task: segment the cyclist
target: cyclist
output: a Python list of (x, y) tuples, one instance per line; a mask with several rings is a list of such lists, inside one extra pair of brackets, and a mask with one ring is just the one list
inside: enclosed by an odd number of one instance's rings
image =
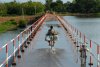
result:
[(49, 40), (45, 40), (49, 42), (49, 47), (50, 45), (50, 41), (53, 41), (53, 46), (54, 48), (54, 44), (57, 39), (58, 41), (58, 34), (53, 28), (53, 26), (50, 26), (50, 28), (47, 33), (46, 36), (50, 37), (49, 38)]

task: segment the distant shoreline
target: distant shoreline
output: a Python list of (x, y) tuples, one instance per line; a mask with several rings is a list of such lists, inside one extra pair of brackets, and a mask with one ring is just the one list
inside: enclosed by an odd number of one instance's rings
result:
[(70, 16), (94, 16), (95, 15), (100, 16), (100, 13), (88, 13), (90, 14), (82, 13), (70, 13), (62, 14), (58, 13), (58, 15), (63, 16), (67, 16), (65, 15)]

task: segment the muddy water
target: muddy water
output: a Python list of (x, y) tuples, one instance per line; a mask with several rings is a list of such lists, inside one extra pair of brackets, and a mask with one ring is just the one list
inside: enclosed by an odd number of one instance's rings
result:
[[(91, 67), (88, 64), (89, 61), (87, 61), (86, 65), (83, 65), (81, 66), (81, 62), (80, 60), (79, 53), (76, 52), (77, 49), (72, 46), (74, 46), (69, 37), (69, 36), (58, 21), (46, 21), (42, 26), (40, 30), (39, 30), (37, 34), (31, 43), (31, 44), (28, 49), (24, 49), (27, 51), (23, 54), (23, 56), (19, 61), (16, 57), (16, 61), (17, 65), (16, 67), (41, 67), (39, 66), (44, 67), (74, 67), (72, 66), (76, 67)], [(62, 17), (68, 21), (68, 22), (81, 31), (89, 37), (99, 43), (99, 37), (100, 39), (99, 32), (100, 34), (99, 30), (100, 28), (99, 24), (100, 18), (96, 17), (93, 18), (89, 17), (84, 17), (68, 16), (64, 16)], [(58, 33), (60, 39), (55, 43), (55, 49), (54, 47), (55, 53), (52, 53), (49, 46), (48, 47), (48, 42), (45, 42), (45, 35), (48, 30), (51, 24), (52, 25), (53, 25), (55, 30), (59, 33), (59, 35)], [(23, 29), (19, 29), (14, 31), (9, 31), (5, 33), (1, 34), (0, 35), (0, 44), (1, 42), (0, 46), (4, 45), (6, 43), (18, 35), (22, 30)], [(96, 64), (98, 63), (95, 63), (93, 67), (96, 67)], [(1, 54), (1, 58), (3, 58), (2, 56)], [(94, 32), (92, 31), (93, 29), (94, 31)], [(93, 61), (96, 62), (97, 62), (98, 61)], [(6, 57), (5, 55), (4, 57)]]
[(94, 41), (99, 44), (100, 42), (100, 17), (92, 16), (93, 17), (89, 16), (63, 16), (63, 18), (76, 28), (84, 34)]
[[(94, 64), (93, 67), (96, 67), (97, 63), (97, 58), (96, 60), (97, 56), (97, 45), (93, 43), (94, 42), (98, 43), (99, 46), (100, 44), (100, 17), (92, 16), (63, 16), (63, 18), (67, 21), (73, 26), (77, 29), (82, 33), (86, 35), (86, 36), (93, 41), (92, 43), (92, 45), (91, 50), (93, 54), (92, 57), (92, 63)], [(87, 53), (87, 62), (90, 62), (89, 56), (90, 58), (90, 54), (88, 51)], [(89, 43), (85, 44), (88, 46), (89, 49), (90, 45), (89, 41), (87, 41), (87, 42)], [(88, 40), (87, 38), (85, 39)]]

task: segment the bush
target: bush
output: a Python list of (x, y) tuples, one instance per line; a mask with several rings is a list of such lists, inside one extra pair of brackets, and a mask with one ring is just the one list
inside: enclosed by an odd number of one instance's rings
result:
[(17, 25), (16, 19), (12, 19), (10, 20), (12, 24)]
[(23, 19), (19, 21), (19, 27), (26, 27), (27, 25), (27, 23), (25, 19)]
[(5, 27), (3, 25), (5, 24), (1, 23), (0, 24), (0, 34), (2, 31), (6, 31)]
[(11, 21), (5, 21), (5, 25), (11, 25), (12, 24)]

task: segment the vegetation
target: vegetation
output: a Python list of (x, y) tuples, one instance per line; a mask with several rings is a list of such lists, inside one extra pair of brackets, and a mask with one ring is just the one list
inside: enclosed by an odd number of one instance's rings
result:
[(23, 19), (19, 21), (19, 27), (26, 27), (27, 25), (27, 23), (25, 19)]
[(12, 24), (17, 25), (17, 23), (15, 19), (12, 19), (10, 20)]
[(5, 32), (8, 30), (10, 30), (18, 26), (16, 23), (16, 25), (12, 23), (14, 22), (10, 20), (3, 23), (0, 23), (0, 33)]
[(8, 30), (11, 30), (19, 26), (20, 27), (26, 27), (27, 25), (27, 23), (25, 19), (20, 20), (18, 25), (18, 23), (17, 23), (15, 19), (12, 19), (8, 21), (3, 22), (5, 23), (0, 23), (0, 33), (5, 32)]
[[(23, 3), (19, 3), (15, 1), (14, 2), (6, 3), (0, 3), (0, 15), (3, 16), (7, 16), (12, 15), (12, 16), (16, 15), (14, 16), (19, 15), (23, 15), (21, 14), (28, 15), (35, 15), (35, 9), (37, 14), (42, 13), (44, 13), (44, 8), (45, 8), (44, 4), (43, 4), (40, 2), (33, 2), (30, 0), (30, 1)], [(23, 8), (23, 13), (22, 11)]]
[[(45, 8), (46, 6), (45, 10), (54, 10), (52, 11), (67, 13), (65, 12), (74, 13), (100, 13), (100, 0), (73, 0), (72, 4), (70, 1), (68, 1), (65, 3), (64, 4), (62, 0), (56, 0), (56, 2), (54, 2), (51, 0), (46, 0)], [(49, 3), (49, 4), (48, 5), (48, 3)], [(48, 8), (48, 6), (49, 6), (49, 7)]]
[(23, 15), (35, 15), (35, 9), (37, 14), (41, 14), (45, 13), (46, 9), (47, 10), (58, 12), (63, 12), (67, 13), (65, 12), (74, 13), (100, 13), (100, 0), (73, 0), (72, 2), (68, 1), (65, 3), (64, 4), (62, 0), (56, 0), (56, 2), (55, 2), (52, 0), (45, 0), (46, 2), (47, 3), (43, 4), (40, 2), (32, 2), (31, 0), (27, 2), (23, 3), (16, 2), (16, 0), (12, 1), (14, 2), (4, 3), (0, 3), (0, 15), (3, 16), (7, 16), (12, 15), (13, 16), (25, 14)]
[[(68, 13), (66, 14), (74, 14), (74, 13), (78, 14), (82, 13), (83, 14), (92, 13), (96, 14), (100, 14), (100, 0), (73, 0), (72, 2), (68, 1), (65, 3), (64, 4), (62, 0), (56, 0), (56, 2), (55, 2), (52, 0), (45, 0), (46, 2), (47, 3), (43, 4), (40, 2), (32, 2), (31, 0), (27, 2), (21, 3), (15, 1), (17, 0), (12, 1), (14, 2), (4, 3), (0, 3), (0, 16), (21, 16), (22, 14), (26, 15), (24, 16), (35, 15), (35, 13), (39, 15), (40, 14), (46, 13), (45, 12), (46, 10), (55, 11), (57, 13), (64, 14)], [(9, 30), (18, 26), (18, 24), (17, 24), (15, 19), (12, 19), (3, 23), (0, 23), (0, 32), (4, 31)], [(19, 23), (20, 28), (21, 27), (25, 27), (27, 24), (25, 20), (21, 20)]]

